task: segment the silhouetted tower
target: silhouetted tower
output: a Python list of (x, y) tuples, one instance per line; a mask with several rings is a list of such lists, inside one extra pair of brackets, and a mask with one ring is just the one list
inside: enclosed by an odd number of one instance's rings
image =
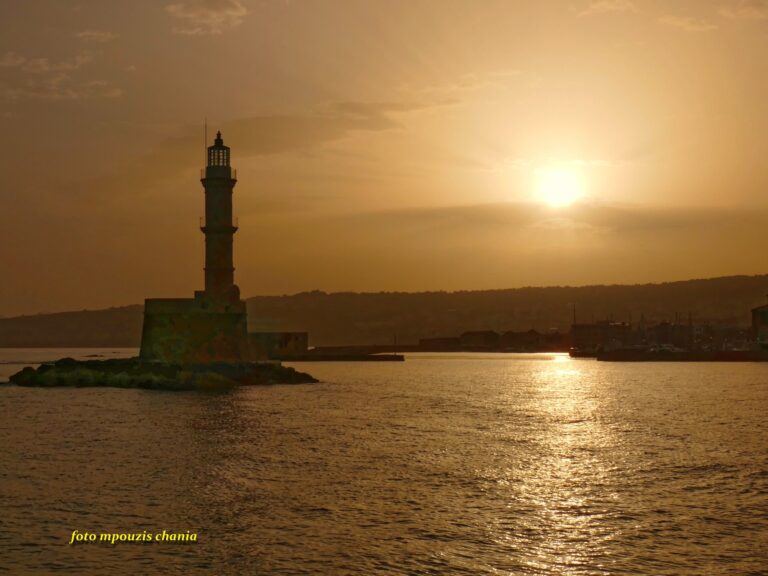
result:
[(239, 299), (239, 288), (234, 284), (233, 237), (237, 229), (232, 219), (232, 195), (237, 176), (230, 166), (230, 149), (224, 145), (221, 134), (217, 133), (214, 145), (207, 148), (207, 165), (200, 177), (205, 193), (205, 215), (200, 227), (205, 236), (205, 290), (194, 292), (194, 298), (151, 298), (145, 300), (144, 317), (140, 355), (141, 360), (189, 364), (197, 364), (211, 362), (242, 362), (267, 355), (259, 350), (252, 352), (247, 327), (247, 314), (245, 302)]
[(218, 131), (214, 144), (207, 149), (207, 165), (201, 181), (205, 190), (205, 216), (201, 228), (205, 236), (205, 295), (213, 300), (235, 301), (239, 299), (239, 289), (234, 283), (233, 248), (233, 237), (237, 229), (233, 221), (232, 199), (233, 189), (237, 181), (236, 176), (230, 165), (230, 148), (225, 145)]

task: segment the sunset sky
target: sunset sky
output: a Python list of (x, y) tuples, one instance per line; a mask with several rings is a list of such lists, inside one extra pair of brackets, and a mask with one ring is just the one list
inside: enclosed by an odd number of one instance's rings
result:
[(141, 303), (145, 297), (187, 297), (202, 286), (202, 237), (197, 224), (202, 212), (203, 121), (208, 119), (210, 141), (220, 128), (239, 174), (233, 202), (241, 230), (235, 236), (236, 280), (244, 297), (305, 291), (460, 290), (559, 284), (632, 283), (768, 272), (768, 1), (753, 0), (327, 1), (273, 0), (29, 1), (0, 5), (0, 113), (2, 164), (0, 171), (0, 316)]

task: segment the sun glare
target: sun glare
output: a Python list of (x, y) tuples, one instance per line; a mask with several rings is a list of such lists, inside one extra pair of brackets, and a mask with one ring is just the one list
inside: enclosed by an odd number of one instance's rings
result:
[(578, 171), (570, 167), (556, 166), (550, 166), (536, 171), (536, 195), (538, 200), (556, 208), (565, 207), (572, 204), (583, 196), (583, 181)]

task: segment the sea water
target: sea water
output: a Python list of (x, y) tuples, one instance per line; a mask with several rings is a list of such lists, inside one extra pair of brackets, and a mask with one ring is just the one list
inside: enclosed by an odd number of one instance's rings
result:
[[(248, 387), (225, 393), (167, 392), (102, 388), (58, 389), (0, 387), (0, 570), (12, 574), (511, 574), (564, 575), (609, 574), (766, 574), (768, 565), (768, 364), (665, 363), (615, 364), (558, 355), (409, 354), (405, 363), (295, 363), (323, 381), (319, 384)], [(0, 350), (0, 381), (24, 365), (65, 356), (129, 356), (136, 350), (5, 350)], [(129, 540), (100, 541), (100, 534), (134, 534)], [(72, 544), (73, 531), (95, 535)], [(162, 533), (180, 535), (178, 540), (153, 539)]]

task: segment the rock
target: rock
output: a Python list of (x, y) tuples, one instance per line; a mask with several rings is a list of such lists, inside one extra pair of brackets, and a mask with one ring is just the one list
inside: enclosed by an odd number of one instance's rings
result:
[(50, 387), (58, 386), (79, 387), (109, 387), (169, 390), (222, 390), (244, 385), (255, 385), (313, 383), (318, 381), (310, 375), (276, 363), (216, 363), (192, 365), (183, 365), (149, 362), (143, 362), (137, 358), (98, 360), (79, 360), (64, 358), (52, 363), (41, 364), (38, 368), (26, 367), (10, 377), (9, 382), (21, 386)]

